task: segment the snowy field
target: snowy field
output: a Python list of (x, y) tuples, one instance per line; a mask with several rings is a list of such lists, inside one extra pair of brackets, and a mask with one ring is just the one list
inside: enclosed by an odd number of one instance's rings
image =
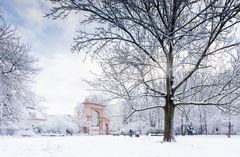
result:
[(139, 138), (133, 138), (121, 136), (74, 136), (72, 137), (0, 137), (0, 157), (240, 157), (240, 136), (234, 136), (229, 139), (225, 136), (187, 136), (183, 137), (179, 136), (177, 138), (177, 142), (173, 143), (161, 143), (161, 137), (157, 137), (143, 136)]

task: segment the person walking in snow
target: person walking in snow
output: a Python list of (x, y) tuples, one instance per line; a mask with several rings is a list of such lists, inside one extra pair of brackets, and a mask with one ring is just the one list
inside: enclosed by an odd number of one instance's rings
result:
[(129, 136), (132, 137), (133, 135), (133, 130), (131, 128), (129, 131)]

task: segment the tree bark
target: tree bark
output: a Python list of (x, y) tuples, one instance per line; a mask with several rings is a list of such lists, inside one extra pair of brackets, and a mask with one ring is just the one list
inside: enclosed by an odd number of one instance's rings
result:
[(184, 114), (182, 110), (181, 117), (181, 135), (184, 136), (185, 136), (184, 127)]
[(227, 135), (229, 139), (231, 137), (231, 133), (232, 127), (230, 120), (228, 123), (228, 134)]
[(184, 136), (185, 136), (187, 132), (186, 128), (186, 125), (188, 122), (189, 121), (187, 116), (185, 112), (186, 111), (182, 111), (181, 116), (181, 135)]
[(207, 118), (206, 108), (204, 106), (204, 118), (203, 116), (204, 122), (204, 127), (205, 135), (208, 135), (208, 131)]
[(163, 141), (166, 142), (170, 142), (175, 141), (174, 132), (173, 132), (174, 116), (174, 111), (175, 107), (173, 103), (173, 101), (166, 101), (166, 106), (164, 108), (165, 115), (164, 124), (164, 136)]

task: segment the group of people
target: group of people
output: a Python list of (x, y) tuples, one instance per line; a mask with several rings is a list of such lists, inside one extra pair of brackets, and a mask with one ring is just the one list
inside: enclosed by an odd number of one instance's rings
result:
[(140, 135), (140, 131), (138, 131), (134, 132), (131, 128), (129, 131), (129, 136), (132, 137), (135, 135), (137, 137), (141, 136)]

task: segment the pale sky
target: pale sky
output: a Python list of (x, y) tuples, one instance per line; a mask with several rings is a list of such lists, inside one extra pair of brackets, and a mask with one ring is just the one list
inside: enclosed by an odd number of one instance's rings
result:
[(65, 19), (51, 20), (53, 19), (44, 18), (44, 12), (49, 8), (50, 4), (44, 0), (0, 0), (0, 7), (7, 20), (16, 27), (23, 41), (31, 46), (31, 54), (39, 59), (38, 63), (42, 70), (36, 79), (36, 82), (33, 86), (35, 93), (46, 100), (41, 105), (47, 108), (47, 113), (52, 114), (73, 114), (73, 109), (77, 103), (82, 102), (87, 95), (91, 94), (93, 93), (87, 90), (90, 88), (82, 79), (93, 79), (91, 72), (97, 73), (100, 70), (94, 62), (88, 60), (83, 62), (85, 56), (81, 54), (74, 54), (70, 52), (71, 45), (75, 36), (75, 29), (81, 27), (78, 23), (81, 16), (73, 14)]

